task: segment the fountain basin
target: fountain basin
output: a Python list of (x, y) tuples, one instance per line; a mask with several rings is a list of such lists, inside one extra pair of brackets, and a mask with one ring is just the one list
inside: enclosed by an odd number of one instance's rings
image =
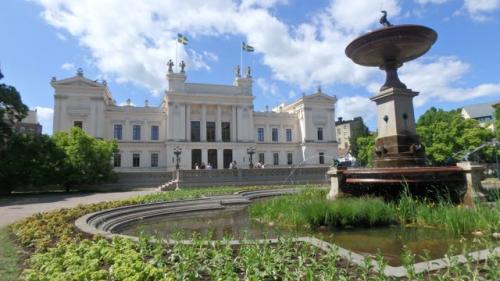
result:
[(462, 168), (455, 166), (448, 166), (444, 167), (406, 167), (384, 168), (357, 168), (337, 169), (337, 173), (341, 192), (356, 195), (360, 195), (368, 193), (389, 198), (397, 198), (406, 187), (412, 194), (430, 197), (443, 195), (437, 191), (445, 192), (447, 196), (453, 195), (450, 199), (458, 203), (462, 201), (462, 198), (465, 193), (466, 180), (464, 176), (464, 172)]
[(427, 52), (437, 39), (437, 33), (432, 29), (424, 26), (416, 25), (396, 25), (375, 30), (359, 37), (350, 43), (345, 50), (346, 55), (357, 64), (365, 66), (378, 67), (382, 67), (389, 62), (394, 62), (399, 65), (405, 62), (418, 58)]

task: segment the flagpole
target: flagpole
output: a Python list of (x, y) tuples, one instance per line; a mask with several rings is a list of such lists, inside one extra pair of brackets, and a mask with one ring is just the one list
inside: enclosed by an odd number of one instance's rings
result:
[(175, 62), (176, 70), (178, 73), (178, 38), (176, 41), (176, 48), (175, 57), (176, 55)]

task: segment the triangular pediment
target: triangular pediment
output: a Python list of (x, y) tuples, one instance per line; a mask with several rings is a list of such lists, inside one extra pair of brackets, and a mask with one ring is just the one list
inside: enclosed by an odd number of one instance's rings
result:
[(316, 93), (312, 95), (310, 95), (305, 97), (304, 100), (307, 101), (318, 103), (333, 103), (337, 100), (335, 98), (326, 94), (322, 93)]
[(73, 77), (57, 81), (53, 81), (52, 84), (55, 86), (65, 86), (84, 87), (88, 87), (99, 88), (104, 86), (96, 81), (98, 80), (94, 81), (81, 76), (76, 76), (74, 77)]

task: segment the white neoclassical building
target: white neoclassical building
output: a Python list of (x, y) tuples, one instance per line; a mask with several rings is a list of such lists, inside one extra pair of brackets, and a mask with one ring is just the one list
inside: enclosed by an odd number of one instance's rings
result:
[(233, 85), (223, 85), (187, 83), (184, 71), (175, 74), (170, 67), (167, 74), (168, 86), (160, 106), (149, 106), (146, 100), (144, 106), (132, 105), (129, 100), (125, 106), (118, 106), (114, 101), (106, 82), (96, 82), (85, 77), (80, 69), (76, 76), (61, 80), (52, 79), (51, 84), (55, 90), (54, 115), (54, 132), (68, 130), (74, 126), (78, 126), (96, 138), (115, 139), (119, 147), (119, 153), (115, 155), (114, 164), (117, 171), (162, 171), (175, 169), (176, 160), (173, 150), (178, 146), (182, 149), (180, 165), (180, 169), (192, 169), (196, 163), (209, 163), (216, 169), (228, 168), (230, 161), (236, 161), (239, 167), (248, 167), (249, 161), (248, 148), (255, 147), (253, 162), (262, 161), (268, 166), (276, 167), (328, 165), (337, 155), (334, 109), (336, 98), (322, 93), (320, 89), (315, 94), (304, 96), (292, 103), (264, 112), (254, 112), (251, 75), (242, 77), (237, 73)]

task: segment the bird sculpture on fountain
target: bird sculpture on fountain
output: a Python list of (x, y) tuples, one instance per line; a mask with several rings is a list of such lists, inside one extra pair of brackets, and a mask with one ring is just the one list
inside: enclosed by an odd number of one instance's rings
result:
[(393, 25), (387, 20), (387, 11), (383, 10), (380, 12), (384, 15), (380, 18), (379, 22), (385, 27), (389, 27)]

